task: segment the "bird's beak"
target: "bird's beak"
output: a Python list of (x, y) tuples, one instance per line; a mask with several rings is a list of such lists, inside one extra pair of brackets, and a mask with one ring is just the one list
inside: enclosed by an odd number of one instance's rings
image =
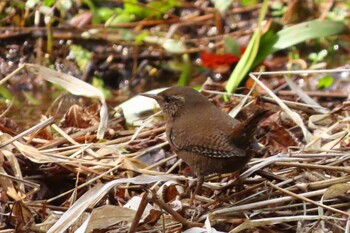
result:
[(149, 98), (156, 99), (157, 99), (157, 94), (142, 93), (141, 93), (139, 94), (141, 95)]

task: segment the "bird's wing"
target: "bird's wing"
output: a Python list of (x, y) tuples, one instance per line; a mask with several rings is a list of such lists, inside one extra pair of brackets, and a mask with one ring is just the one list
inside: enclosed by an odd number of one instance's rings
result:
[(170, 144), (174, 147), (175, 151), (185, 151), (198, 154), (209, 157), (218, 158), (244, 157), (246, 153), (244, 149), (237, 147), (232, 141), (230, 142), (228, 137), (219, 129), (210, 129), (210, 126), (203, 131), (198, 129), (194, 132), (189, 132), (186, 130), (173, 129), (169, 131), (168, 137)]
[(253, 141), (255, 131), (260, 120), (265, 116), (266, 110), (257, 110), (254, 114), (244, 121), (240, 122), (231, 118), (225, 118), (229, 116), (219, 114), (219, 112), (214, 112), (219, 115), (210, 116), (204, 121), (208, 124), (204, 124), (199, 119), (203, 118), (203, 113), (197, 113), (196, 117), (183, 118), (181, 121), (175, 122), (170, 126), (167, 132), (168, 138), (175, 151), (185, 151), (194, 153), (209, 157), (218, 158), (223, 158), (242, 157), (246, 156), (246, 151)]

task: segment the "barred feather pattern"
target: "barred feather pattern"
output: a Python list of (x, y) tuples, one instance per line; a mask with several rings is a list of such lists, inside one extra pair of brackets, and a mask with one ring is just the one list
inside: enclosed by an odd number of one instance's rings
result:
[(232, 151), (219, 150), (202, 146), (189, 146), (185, 148), (184, 149), (184, 150), (192, 153), (196, 153), (201, 155), (213, 158), (226, 158), (237, 157), (241, 157), (245, 155), (245, 153), (242, 153), (238, 154), (231, 150)]

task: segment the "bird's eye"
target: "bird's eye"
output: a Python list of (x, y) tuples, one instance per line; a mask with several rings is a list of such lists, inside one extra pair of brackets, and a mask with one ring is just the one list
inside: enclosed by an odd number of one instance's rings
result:
[(168, 103), (171, 101), (171, 97), (167, 95), (164, 96), (164, 101)]

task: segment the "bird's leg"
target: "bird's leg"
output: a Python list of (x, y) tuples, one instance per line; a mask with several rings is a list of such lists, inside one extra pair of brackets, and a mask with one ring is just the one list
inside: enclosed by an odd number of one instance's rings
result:
[[(204, 182), (204, 175), (200, 174), (199, 172), (195, 172), (195, 173), (197, 177), (197, 181), (190, 184), (189, 185), (186, 189), (182, 196), (180, 197), (183, 198), (188, 197), (188, 194), (190, 194), (190, 199), (193, 201), (195, 195), (201, 195), (202, 193), (202, 186)], [(195, 184), (196, 186), (195, 191), (193, 192), (191, 192), (191, 190), (194, 186)]]
[[(220, 196), (226, 192), (226, 191), (231, 189), (235, 186), (237, 186), (240, 182), (240, 177), (239, 179), (240, 173), (241, 172), (237, 172), (237, 171), (233, 173), (230, 176), (230, 180), (234, 180), (234, 181), (221, 187), (221, 188), (217, 194), (216, 197), (218, 197), (218, 199), (222, 199), (221, 198)], [(225, 198), (226, 197), (222, 198), (225, 199)]]
[(202, 191), (202, 186), (204, 182), (204, 176), (202, 175), (197, 175), (197, 183), (196, 188), (194, 192), (194, 195), (201, 195)]
[(191, 194), (191, 197), (189, 203), (190, 205), (194, 205), (193, 204), (195, 198), (195, 195), (201, 195), (202, 190), (202, 186), (204, 182), (204, 176), (202, 175), (197, 175), (197, 183), (196, 188), (194, 192), (194, 193)]
[(194, 180), (193, 182), (189, 182), (189, 183), (184, 192), (185, 193), (180, 194), (180, 198), (182, 199), (183, 198), (192, 198), (193, 194), (192, 196), (193, 192), (191, 192), (192, 189), (195, 185), (197, 190), (198, 182), (199, 181)]

